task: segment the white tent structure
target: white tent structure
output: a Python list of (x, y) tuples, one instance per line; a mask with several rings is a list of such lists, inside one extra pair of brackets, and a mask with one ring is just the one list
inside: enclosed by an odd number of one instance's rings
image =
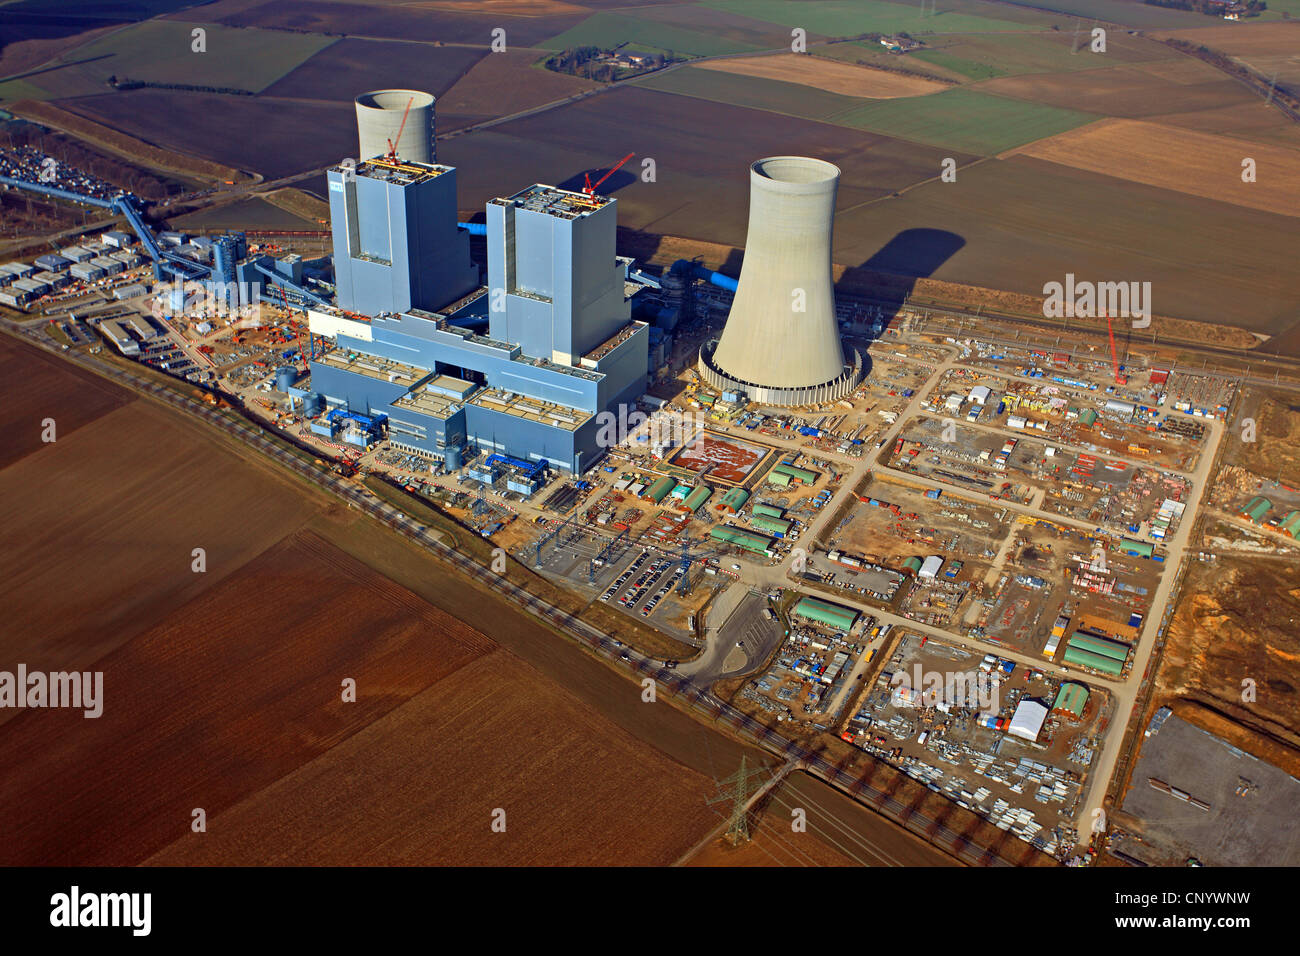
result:
[(1008, 727), (1007, 733), (1031, 741), (1036, 741), (1048, 714), (1048, 707), (1040, 701), (1030, 698), (1024, 698), (1019, 703)]

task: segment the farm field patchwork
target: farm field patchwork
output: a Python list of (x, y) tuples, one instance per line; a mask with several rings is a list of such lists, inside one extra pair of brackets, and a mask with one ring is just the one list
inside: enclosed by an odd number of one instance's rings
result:
[[(1018, 155), (969, 167), (958, 174), (959, 190), (946, 183), (928, 183), (887, 202), (873, 205), (836, 217), (835, 261), (856, 265), (876, 253), (895, 236), (926, 227), (950, 232), (965, 241), (933, 274), (937, 279), (1040, 296), (1044, 284), (1072, 272), (1082, 278), (1152, 281), (1153, 312), (1214, 323), (1227, 321), (1261, 333), (1274, 333), (1294, 324), (1293, 250), (1300, 246), (1300, 223), (1291, 217), (1221, 203)], [(1200, 282), (1187, 283), (1186, 265), (1195, 261)], [(1258, 243), (1260, 234), (1272, 237), (1270, 243)], [(1214, 231), (1203, 228), (1207, 221), (1215, 221)]]
[(901, 59), (897, 54), (889, 53), (881, 44), (865, 41), (846, 41), (819, 45), (809, 51), (812, 56), (858, 66), (870, 66), (897, 73), (897, 75), (936, 80), (947, 85), (967, 82), (969, 78), (956, 71), (910, 55)]
[[(36, 452), (54, 450), (58, 444), (42, 441), (43, 419), (52, 418), (55, 424), (55, 439), (62, 439), (132, 400), (129, 393), (97, 377), (75, 370), (69, 370), (54, 357), (23, 347), (7, 336), (0, 337), (0, 431), (7, 439), (0, 451), (0, 469)], [(70, 379), (76, 383), (76, 391), (68, 388)]]
[(966, 89), (954, 89), (928, 96), (903, 98), (856, 106), (829, 117), (828, 121), (840, 125), (869, 130), (907, 140), (983, 154), (993, 154), (1091, 122), (1097, 118), (1095, 114), (1068, 109), (1027, 104)]
[[(12, 627), (3, 642), (5, 657), (41, 670), (90, 669), (103, 671), (103, 716), (90, 721), (77, 709), (9, 710), (0, 751), (0, 809), (12, 826), (0, 854), (8, 863), (136, 864), (149, 858), (304, 862), (672, 863), (716, 823), (708, 775), (676, 761), (739, 760), (737, 748), (672, 708), (645, 708), (635, 684), (577, 651), (510, 607), (476, 593), (472, 609), (531, 655), (526, 663), (439, 605), (465, 605), (465, 589), (450, 594), (431, 557), (257, 460), (240, 458), (204, 426), (106, 384), (97, 391), (128, 402), (60, 435), (59, 440), (0, 470), (4, 521), (15, 534), (45, 542), (39, 555), (19, 547), (5, 552), (3, 599)], [(98, 381), (22, 344), (3, 341), (27, 371), (23, 378), (57, 415), (61, 394), (80, 401)], [(103, 785), (68, 793), (63, 786), (73, 762)], [(436, 595), (437, 605), (367, 563), (372, 557)], [(206, 809), (211, 840), (186, 841), (194, 806)], [(488, 825), (493, 807), (509, 807), (511, 838), (499, 840)], [(205, 575), (190, 569), (195, 541), (208, 547)], [(356, 703), (340, 700), (343, 677), (357, 680)], [(321, 829), (301, 825), (310, 798), (324, 801), (311, 812)], [(75, 594), (60, 585), (76, 567)], [(617, 829), (623, 820), (637, 821), (631, 837)], [(674, 756), (649, 746), (642, 733), (663, 744)], [(352, 821), (343, 843), (334, 826)]]
[(1181, 60), (1124, 65), (1102, 70), (1040, 75), (1003, 77), (980, 83), (974, 88), (981, 92), (1069, 109), (1127, 118), (1150, 118), (1165, 114), (1251, 105), (1259, 101), (1258, 97), (1240, 83), (1202, 62), (1185, 58)]
[(701, 64), (700, 69), (792, 83), (802, 87), (852, 97), (879, 99), (918, 95), (947, 89), (947, 84), (894, 72), (852, 65), (822, 57), (785, 53), (766, 56), (725, 59)]
[[(135, 864), (189, 830), (191, 807), (203, 806), (212, 825), (222, 810), (348, 740), (414, 695), (493, 649), (492, 643), (310, 535), (288, 538), (131, 641), (93, 662), (104, 675), (104, 715), (91, 721), (75, 710), (22, 712), (8, 723), (0, 752), (0, 766), (7, 767), (0, 803), (16, 837), (5, 845), (5, 862)], [(59, 768), (70, 758), (102, 784), (67, 793)], [(344, 703), (340, 687), (348, 676), (358, 682), (356, 702)], [(263, 860), (271, 845), (256, 845)]]
[[(578, 4), (566, 2), (562, 0), (473, 0), (475, 11), (508, 16), (543, 16), (557, 14), (584, 14), (592, 4)], [(465, 12), (466, 0), (416, 0), (412, 3), (407, 3), (402, 0), (395, 0), (392, 5), (457, 13)]]
[(467, 73), (488, 51), (461, 47), (438, 47), (400, 42), (345, 38), (320, 51), (264, 91), (268, 96), (299, 97), (310, 99), (351, 101), (359, 92), (386, 88), (419, 89), (440, 97)]
[(352, 101), (322, 102), (293, 101), (291, 110), (282, 101), (267, 97), (236, 97), (157, 90), (135, 90), (110, 96), (92, 96), (59, 101), (60, 107), (160, 146), (259, 173), (270, 179), (333, 164), (356, 151), (356, 121)]
[(317, 221), (304, 219), (259, 197), (255, 197), (213, 207), (205, 208), (192, 213), (170, 219), (169, 224), (177, 230), (220, 230), (224, 229), (312, 231), (325, 230), (329, 227)]
[(79, 19), (73, 23), (53, 23), (37, 14), (14, 13), (12, 4), (8, 9), (0, 7), (0, 76), (11, 76), (37, 67), (62, 53), (120, 26), (120, 22), (108, 19)]
[(836, 163), (842, 170), (839, 192), (841, 209), (876, 198), (935, 175), (944, 156), (953, 155), (963, 163), (969, 156), (920, 146), (863, 131), (845, 129), (792, 117), (774, 123), (770, 114), (629, 86), (587, 98), (541, 116), (527, 117), (441, 143), (439, 157), (457, 166), (461, 209), (473, 209), (515, 184), (562, 182), (592, 165), (590, 129), (602, 129), (605, 137), (627, 151), (657, 159), (657, 182), (634, 181), (612, 193), (619, 201), (619, 226), (669, 235), (700, 237), (732, 245), (743, 245), (748, 219), (748, 168), (756, 157), (787, 153), (791, 142), (801, 143), (800, 150)]
[[(5, 658), (50, 670), (86, 666), (169, 615), (303, 523), (322, 506), (320, 501), (213, 444), (209, 436), (187, 429), (151, 402), (133, 401), (73, 430), (74, 410), (57, 441), (0, 470), (0, 514), (13, 541), (40, 542), (39, 549), (8, 548), (0, 559), (3, 576), (0, 600), (6, 610)], [(207, 571), (196, 574), (191, 567), (195, 547), (204, 548)], [(47, 406), (58, 415), (59, 402)]]
[(669, 52), (694, 56), (706, 56), (744, 52), (762, 48), (751, 34), (751, 40), (739, 40), (704, 29), (700, 25), (661, 23), (637, 16), (600, 11), (576, 26), (550, 39), (544, 46), (555, 50), (583, 46), (595, 46), (607, 49), (626, 44), (634, 49)]
[(1008, 3), (1066, 14), (1071, 18), (1069, 22), (1073, 27), (1073, 18), (1106, 21), (1130, 27), (1145, 28), (1184, 26), (1189, 27), (1203, 26), (1216, 22), (1203, 14), (1145, 4), (1139, 0), (1004, 0)]
[[(191, 24), (157, 19), (115, 31), (63, 55), (60, 63), (44, 67), (25, 82), (43, 91), (45, 99), (109, 93), (106, 81), (110, 76), (147, 82), (235, 88), (258, 93), (335, 41), (332, 37), (249, 29), (241, 30), (205, 23), (207, 54), (196, 54), (192, 49)], [(15, 94), (0, 83), (0, 97), (12, 98)]]
[(1300, 148), (1300, 125), (1295, 124), (1279, 111), (1258, 100), (1254, 103), (1213, 110), (1163, 114), (1149, 118), (1163, 125), (1202, 131), (1254, 142)]
[(708, 69), (702, 66), (679, 68), (670, 72), (653, 74), (635, 82), (638, 87), (742, 107), (815, 120), (825, 120), (856, 105), (858, 98), (780, 80), (749, 75), (739, 75), (739, 71)]
[[(710, 36), (764, 50), (790, 49), (790, 32), (780, 25), (746, 16), (743, 11), (724, 11), (697, 4), (668, 3), (640, 6), (634, 9), (620, 9), (617, 14), (648, 24), (654, 30), (672, 29)], [(820, 35), (814, 33), (809, 36), (810, 43), (821, 39)], [(642, 42), (650, 42), (645, 36), (639, 35), (635, 39)]]
[(539, 56), (535, 50), (509, 50), (504, 53), (487, 54), (475, 64), (449, 89), (437, 98), (437, 123), (439, 131), (451, 130), (474, 123), (521, 111), (596, 88), (597, 84), (585, 79), (555, 72), (534, 65)]
[[(1262, 77), (1275, 78), (1278, 83), (1294, 86), (1300, 79), (1300, 59), (1295, 55), (1300, 46), (1300, 22), (1255, 21), (1247, 23), (1235, 23), (1190, 30), (1161, 31), (1157, 37), (1176, 39), (1206, 47), (1230, 57)], [(1300, 18), (1300, 3), (1292, 15)], [(1275, 4), (1269, 3), (1269, 13), (1274, 12)]]
[(977, 0), (958, 0), (936, 15), (922, 13), (919, 7), (882, 0), (820, 0), (812, 4), (795, 0), (709, 0), (705, 6), (805, 30), (832, 37), (855, 36), (865, 33), (892, 33), (907, 32), (917, 36), (935, 33), (968, 33), (1014, 31), (1033, 29), (1034, 21), (1049, 22), (1040, 14), (1023, 17), (1027, 22), (999, 18), (1004, 12), (998, 5)]
[[(1019, 153), (1077, 168), (1118, 176), (1129, 180), (1282, 215), (1300, 216), (1300, 151), (1133, 120), (1106, 120), (1022, 147)], [(1258, 180), (1250, 183), (1242, 182), (1242, 157), (1251, 156), (1257, 163)]]
[(1046, 33), (982, 34), (937, 37), (927, 40), (924, 48), (908, 54), (905, 63), (919, 60), (948, 68), (972, 80), (983, 80), (1006, 75), (1064, 72), (1104, 69), (1118, 64), (1151, 59), (1166, 59), (1179, 56), (1173, 51), (1155, 42), (1121, 33), (1108, 38), (1105, 56), (1091, 53), (1089, 47), (1090, 34), (1082, 33), (1078, 36), (1063, 31)]
[(584, 13), (547, 16), (513, 16), (472, 12), (448, 12), (380, 4), (337, 2), (330, 0), (269, 0), (253, 7), (238, 6), (230, 11), (197, 8), (196, 12), (231, 26), (242, 27), (252, 26), (313, 33), (489, 46), (492, 41), (492, 29), (506, 29), (508, 46), (531, 47), (542, 45), (542, 41), (575, 25), (582, 20)]

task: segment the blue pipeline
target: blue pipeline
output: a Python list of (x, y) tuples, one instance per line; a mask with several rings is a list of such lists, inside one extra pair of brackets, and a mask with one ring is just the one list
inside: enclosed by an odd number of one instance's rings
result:
[(124, 193), (108, 200), (87, 196), (39, 183), (34, 183), (0, 175), (0, 183), (36, 193), (70, 201), (105, 208), (124, 215), (150, 256), (161, 269), (184, 278), (204, 278), (210, 270), (200, 264), (160, 249), (151, 231), (144, 222), (129, 195)]
[(671, 271), (679, 273), (686, 273), (723, 289), (734, 293), (738, 286), (738, 280), (720, 273), (712, 271), (701, 265), (688, 260), (682, 259), (673, 264)]

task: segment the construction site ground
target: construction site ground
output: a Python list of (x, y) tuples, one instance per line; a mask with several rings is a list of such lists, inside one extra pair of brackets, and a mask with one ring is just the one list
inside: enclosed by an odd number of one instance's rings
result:
[(1300, 780), (1175, 714), (1142, 740), (1141, 751), (1110, 842), (1110, 848), (1149, 865), (1177, 866), (1195, 860), (1206, 866), (1294, 866), (1300, 863), (1300, 822), (1293, 811), (1300, 794)]
[[(1078, 797), (1101, 738), (1110, 723), (1110, 699), (1104, 689), (1092, 688), (1080, 719), (1051, 714), (1037, 740), (1032, 743), (1002, 730), (980, 726), (977, 717), (1011, 718), (1021, 698), (1035, 699), (1050, 709), (1063, 681), (1044, 671), (1017, 665), (1009, 678), (995, 681), (983, 674), (980, 654), (904, 630), (891, 640), (891, 655), (878, 657), (848, 711), (843, 730), (847, 741), (899, 767), (924, 782), (933, 783), (959, 803), (998, 820), (1004, 816), (1012, 829), (1021, 830), (1027, 809), (1042, 828), (1040, 847), (1046, 845), (1049, 853), (1061, 846), (1064, 833), (1051, 834), (1060, 824), (1077, 824)], [(917, 680), (944, 684), (935, 697), (935, 705), (913, 704), (893, 690), (900, 685), (924, 692), (931, 686)]]

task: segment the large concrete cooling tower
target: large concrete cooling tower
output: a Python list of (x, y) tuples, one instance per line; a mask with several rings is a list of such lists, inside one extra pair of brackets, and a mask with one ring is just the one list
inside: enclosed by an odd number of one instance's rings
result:
[[(398, 157), (405, 162), (436, 163), (436, 152), (434, 144), (435, 122), (435, 98), (426, 92), (395, 89), (369, 92), (357, 97), (355, 101), (359, 139), (359, 162), (387, 154), (390, 139), (396, 143)], [(403, 126), (403, 114), (407, 117)], [(401, 128), (400, 142), (397, 136)]]
[(846, 364), (837, 325), (833, 290), (831, 252), (834, 210), (839, 171), (833, 164), (812, 158), (785, 156), (760, 159), (750, 169), (751, 193), (747, 242), (737, 291), (721, 338), (701, 348), (699, 368), (706, 382), (722, 390), (744, 391), (751, 400), (772, 405), (798, 405), (834, 401), (851, 391), (862, 377), (861, 357), (855, 350)]

